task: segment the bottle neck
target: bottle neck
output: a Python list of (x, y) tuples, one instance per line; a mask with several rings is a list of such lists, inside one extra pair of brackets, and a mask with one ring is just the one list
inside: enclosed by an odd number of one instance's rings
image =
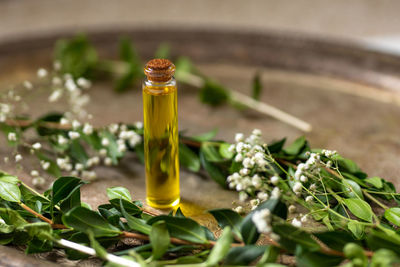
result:
[(174, 77), (171, 77), (168, 81), (164, 81), (162, 82), (150, 80), (147, 78), (145, 79), (143, 83), (143, 87), (151, 87), (155, 88), (160, 87), (160, 88), (165, 87), (176, 87), (176, 81)]

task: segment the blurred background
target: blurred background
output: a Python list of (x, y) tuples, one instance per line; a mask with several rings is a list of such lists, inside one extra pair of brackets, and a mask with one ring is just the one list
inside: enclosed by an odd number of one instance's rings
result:
[(400, 26), (399, 19), (400, 2), (395, 0), (338, 0), (334, 1), (326, 0), (282, 0), (278, 1), (270, 0), (254, 0), (250, 1), (232, 0), (205, 0), (201, 1), (163, 0), (140, 1), (136, 0), (121, 0), (117, 1), (101, 0), (70, 1), (56, 0), (0, 0), (0, 39), (7, 39), (20, 36), (48, 34), (63, 31), (78, 31), (116, 29), (127, 29), (149, 27), (198, 27), (212, 29), (217, 27), (237, 30), (266, 31), (264, 30), (283, 31), (299, 34), (307, 34), (332, 38), (342, 38), (364, 42), (365, 44), (395, 51), (400, 50)]

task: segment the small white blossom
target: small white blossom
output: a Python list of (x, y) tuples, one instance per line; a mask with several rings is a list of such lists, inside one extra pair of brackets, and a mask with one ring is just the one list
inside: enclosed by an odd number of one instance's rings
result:
[(244, 210), (242, 206), (237, 206), (239, 207), (234, 208), (234, 211), (240, 214), (244, 213)]
[(86, 78), (80, 77), (82, 78), (78, 78), (77, 82), (78, 86), (80, 86), (82, 88), (87, 89), (91, 87), (91, 83), (90, 80), (84, 79)]
[(69, 138), (72, 139), (76, 139), (80, 137), (80, 134), (78, 132), (74, 131), (69, 131), (68, 134)]
[(60, 89), (55, 89), (57, 90), (54, 90), (48, 98), (48, 100), (50, 103), (58, 101), (61, 97), (63, 93), (64, 92)]
[(301, 221), (300, 221), (295, 218), (292, 220), (292, 225), (296, 227), (301, 227), (302, 225)]
[(244, 167), (249, 169), (253, 167), (255, 164), (255, 163), (252, 159), (248, 158), (246, 158), (242, 161), (244, 162), (242, 163)]
[(53, 77), (52, 80), (52, 84), (56, 86), (58, 86), (62, 84), (62, 80), (58, 77)]
[(246, 192), (242, 191), (240, 192), (239, 193), (239, 200), (242, 202), (246, 201), (248, 198), (248, 194)]
[(305, 215), (303, 216), (302, 216), (300, 220), (301, 220), (302, 223), (306, 223), (308, 221), (308, 217), (309, 216)]
[(119, 125), (117, 124), (110, 124), (108, 128), (111, 133), (114, 134), (119, 130)]
[(38, 142), (36, 144), (35, 142), (32, 146), (33, 149), (37, 150), (41, 149), (42, 145)]
[(4, 163), (8, 163), (9, 161), (9, 156), (8, 158), (7, 156), (3, 158), (4, 162)]
[(32, 179), (32, 184), (37, 188), (43, 188), (44, 184), (45, 186), (46, 180), (44, 178), (39, 176), (40, 177), (36, 177)]
[(68, 78), (65, 83), (64, 85), (67, 90), (71, 92), (73, 92), (77, 90), (78, 89), (77, 86), (72, 78)]
[(28, 82), (27, 80), (23, 82), (23, 86), (27, 89), (29, 90), (33, 89), (33, 85), (29, 80)]
[(9, 141), (17, 141), (17, 136), (15, 132), (9, 132), (7, 137)]
[(259, 174), (258, 176), (257, 174), (253, 176), (252, 179), (252, 185), (257, 189), (261, 188), (262, 184), (262, 181), (260, 177), (259, 178)]
[(109, 139), (104, 137), (105, 138), (102, 138), (101, 142), (102, 146), (108, 146), (110, 142), (109, 143)]
[(315, 191), (317, 187), (316, 184), (311, 184), (310, 186), (310, 190), (313, 191)]
[(313, 196), (310, 196), (310, 195), (306, 197), (305, 200), (305, 201), (309, 203), (313, 202), (313, 198), (314, 200)]
[(23, 159), (22, 155), (18, 154), (15, 156), (15, 162), (19, 162)]
[(243, 133), (237, 133), (235, 136), (235, 140), (237, 143), (240, 142), (244, 141), (244, 137)]
[(82, 173), (82, 177), (87, 180), (93, 180), (97, 178), (97, 174), (93, 171), (83, 171)]
[(300, 193), (302, 190), (302, 184), (300, 182), (296, 182), (293, 187), (293, 191), (296, 193)]
[(87, 123), (85, 123), (82, 132), (83, 130), (83, 133), (87, 135), (91, 135), (93, 132), (93, 126)]
[(332, 166), (332, 161), (328, 161), (326, 164), (326, 166), (327, 168), (331, 168)]
[(252, 132), (252, 134), (257, 136), (261, 136), (262, 133), (261, 130), (257, 129), (254, 129)]
[(98, 165), (100, 162), (100, 158), (96, 156), (93, 157), (89, 159), (92, 163), (94, 165)]
[(250, 172), (250, 170), (246, 168), (242, 168), (244, 169), (241, 169), (239, 173), (243, 176), (245, 176), (249, 174)]
[(243, 152), (245, 144), (243, 142), (239, 142), (236, 146), (236, 152), (239, 153)]
[(75, 130), (81, 126), (81, 123), (79, 121), (75, 120), (72, 121), (72, 126), (74, 130)]
[(134, 133), (132, 137), (129, 140), (129, 145), (132, 147), (134, 147), (141, 142), (142, 138), (141, 140), (141, 136), (135, 133)]
[(50, 166), (50, 162), (46, 161), (41, 161), (41, 165), (44, 170), (48, 170)]
[(58, 71), (62, 69), (61, 68), (62, 66), (60, 61), (57, 60), (53, 62), (53, 66), (54, 70)]
[(250, 201), (250, 205), (253, 207), (257, 207), (258, 206), (260, 202), (259, 199), (253, 199)]
[(236, 186), (236, 191), (241, 191), (245, 188), (244, 187), (242, 183), (238, 183)]
[(242, 162), (243, 160), (243, 155), (241, 154), (237, 154), (235, 157), (235, 161), (238, 162)]
[(60, 124), (63, 125), (68, 125), (69, 124), (69, 120), (65, 118), (61, 118), (60, 120)]
[(107, 156), (107, 150), (104, 148), (100, 149), (99, 152), (100, 156), (104, 157)]
[(75, 164), (75, 170), (80, 171), (84, 169), (84, 165), (80, 163), (76, 163), (78, 164)]
[(143, 123), (139, 121), (140, 122), (136, 122), (135, 125), (136, 128), (141, 129), (143, 128)]
[(62, 135), (58, 135), (57, 141), (59, 145), (64, 145), (68, 143), (68, 139), (67, 139), (63, 136)]
[(300, 177), (300, 181), (304, 183), (308, 181), (308, 177), (304, 175), (301, 175)]
[(47, 70), (43, 68), (40, 68), (39, 70), (38, 68), (37, 75), (39, 78), (43, 78), (47, 76), (48, 74)]
[(268, 200), (269, 196), (268, 193), (264, 192), (258, 192), (257, 197), (259, 199), (261, 200), (259, 201), (264, 201)]
[(273, 185), (277, 185), (278, 184), (280, 180), (278, 176), (272, 176), (270, 179), (270, 180)]
[(228, 151), (228, 152), (233, 153), (235, 152), (236, 148), (237, 147), (233, 144), (229, 146)]
[(288, 208), (289, 213), (295, 213), (297, 209), (295, 205), (290, 205)]
[(272, 230), (270, 225), (269, 225), (271, 217), (271, 213), (269, 209), (262, 209), (264, 210), (255, 211), (252, 217), (252, 220), (256, 227), (258, 232), (261, 233), (270, 233)]
[(258, 152), (254, 155), (254, 159), (258, 161), (260, 160), (264, 160), (264, 154), (262, 152)]
[(271, 194), (271, 198), (276, 199), (280, 198), (280, 193), (281, 195), (280, 189), (277, 187), (276, 187), (272, 190)]
[(30, 172), (31, 176), (35, 177), (39, 176), (39, 172), (37, 170), (33, 170)]
[(112, 159), (108, 157), (107, 156), (104, 160), (104, 164), (107, 166), (111, 166), (112, 164)]

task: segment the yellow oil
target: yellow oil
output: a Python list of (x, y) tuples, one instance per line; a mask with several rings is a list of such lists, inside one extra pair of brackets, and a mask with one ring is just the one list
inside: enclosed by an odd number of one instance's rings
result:
[(179, 145), (177, 111), (177, 86), (152, 86), (145, 83), (143, 87), (144, 130), (144, 146), (145, 158), (146, 180), (146, 200), (149, 205), (156, 208), (171, 208), (179, 204), (180, 199), (179, 176), (179, 158), (178, 149)]

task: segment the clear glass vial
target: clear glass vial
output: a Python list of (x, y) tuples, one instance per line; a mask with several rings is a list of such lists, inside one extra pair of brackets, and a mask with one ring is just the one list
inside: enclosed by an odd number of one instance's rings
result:
[(149, 205), (156, 208), (171, 208), (179, 204), (180, 199), (179, 176), (179, 143), (177, 109), (177, 90), (176, 81), (173, 76), (175, 71), (175, 67), (169, 60), (163, 59), (153, 59), (146, 64), (144, 71), (147, 77), (143, 83), (143, 100), (144, 122), (144, 147), (146, 178), (146, 200)]

